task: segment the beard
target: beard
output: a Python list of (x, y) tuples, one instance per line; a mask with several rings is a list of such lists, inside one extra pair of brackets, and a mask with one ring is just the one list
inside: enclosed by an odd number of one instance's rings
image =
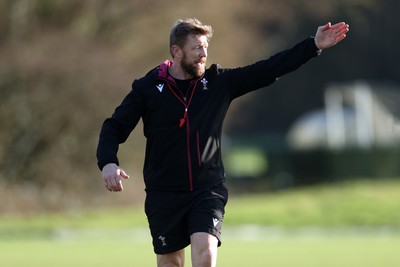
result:
[[(184, 54), (181, 62), (181, 66), (184, 71), (190, 75), (194, 77), (200, 77), (204, 74), (205, 70), (205, 61), (199, 60), (201, 61), (193, 62), (189, 62), (187, 59), (187, 58), (186, 54)], [(201, 66), (197, 64), (199, 62), (204, 62), (204, 65), (201, 65)]]

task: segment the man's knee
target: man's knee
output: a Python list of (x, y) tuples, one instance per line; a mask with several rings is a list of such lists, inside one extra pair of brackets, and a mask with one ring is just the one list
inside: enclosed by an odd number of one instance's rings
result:
[(179, 251), (167, 254), (159, 255), (157, 255), (157, 266), (160, 267), (183, 267), (184, 265), (185, 258), (184, 257), (184, 250), (181, 250)]
[(197, 265), (192, 265), (195, 266), (214, 266), (216, 261), (217, 253), (216, 249), (212, 248), (205, 248), (207, 249), (199, 250), (198, 250), (195, 257), (195, 261)]

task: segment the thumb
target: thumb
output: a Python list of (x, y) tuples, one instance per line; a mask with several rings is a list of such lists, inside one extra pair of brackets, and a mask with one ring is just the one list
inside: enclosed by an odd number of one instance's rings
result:
[(326, 23), (328, 24), (323, 25), (321, 30), (323, 31), (328, 30), (331, 26), (331, 22)]
[(129, 175), (125, 173), (125, 171), (121, 169), (120, 170), (120, 176), (124, 178), (124, 179), (128, 179), (129, 177)]

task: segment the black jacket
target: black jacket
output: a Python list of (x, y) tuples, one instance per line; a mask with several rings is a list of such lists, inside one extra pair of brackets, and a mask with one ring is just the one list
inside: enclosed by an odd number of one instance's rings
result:
[(290, 49), (280, 52), (270, 58), (242, 68), (226, 69), (214, 64), (207, 69), (202, 77), (192, 82), (186, 96), (177, 88), (173, 78), (168, 75), (168, 65), (173, 63), (167, 61), (151, 71), (144, 77), (133, 82), (131, 91), (117, 108), (111, 118), (106, 119), (101, 130), (97, 151), (98, 165), (101, 170), (108, 163), (118, 163), (117, 153), (119, 144), (125, 142), (141, 117), (144, 125), (144, 134), (147, 139), (144, 169), (144, 178), (147, 191), (152, 190), (195, 190), (202, 187), (223, 182), (225, 178), (225, 173), (221, 157), (221, 133), (224, 118), (232, 100), (251, 91), (264, 87), (272, 83), (279, 77), (298, 68), (303, 64), (319, 54), (313, 38), (308, 38)]

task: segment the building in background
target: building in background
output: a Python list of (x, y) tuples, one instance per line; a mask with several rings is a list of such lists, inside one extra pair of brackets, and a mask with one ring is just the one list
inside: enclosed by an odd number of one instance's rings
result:
[(323, 148), (333, 150), (339, 150), (347, 148), (352, 148), (367, 149), (375, 147), (384, 148), (389, 148), (400, 144), (400, 87), (386, 84), (373, 84), (360, 81), (354, 82), (333, 84), (328, 87), (325, 92), (325, 108), (321, 110), (317, 110), (304, 115), (295, 122), (289, 131), (287, 136), (289, 146), (296, 150), (306, 150)]
[(228, 136), (226, 145), (225, 159), (227, 170), (233, 181), (263, 181), (268, 189), (279, 189), (288, 187), (349, 179), (366, 178), (391, 178), (400, 176), (400, 87), (394, 84), (380, 83), (370, 83), (362, 81), (337, 83), (327, 86), (324, 95), (324, 108), (314, 110), (301, 116), (291, 126), (286, 136), (273, 136), (266, 134), (236, 137)]

